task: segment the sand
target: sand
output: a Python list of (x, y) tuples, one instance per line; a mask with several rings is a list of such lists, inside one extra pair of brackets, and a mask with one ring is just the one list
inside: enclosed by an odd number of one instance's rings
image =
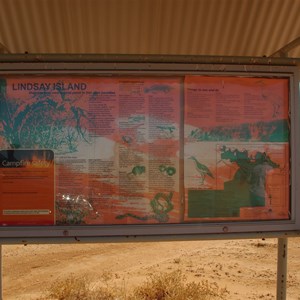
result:
[[(184, 242), (113, 243), (88, 244), (12, 245), (7, 245), (2, 247), (3, 275), (3, 300), (34, 299), (43, 293), (58, 278), (66, 278), (72, 274), (79, 275), (88, 275), (96, 280), (106, 274), (110, 283), (124, 286), (128, 291), (145, 280), (149, 274), (159, 274), (159, 272), (170, 272), (174, 270), (181, 270), (187, 277), (189, 281), (196, 281), (207, 280), (212, 283), (216, 282), (219, 287), (226, 287), (229, 292), (228, 299), (276, 299), (277, 265), (277, 239), (249, 239), (243, 240), (190, 241)], [(287, 300), (300, 300), (300, 238), (288, 238), (288, 261)]]

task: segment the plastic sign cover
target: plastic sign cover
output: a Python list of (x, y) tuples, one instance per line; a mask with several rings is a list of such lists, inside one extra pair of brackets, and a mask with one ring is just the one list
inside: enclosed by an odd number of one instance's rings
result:
[(200, 75), (167, 77), (159, 76), (140, 77), (60, 76), (3, 76), (0, 82), (0, 222), (1, 226), (16, 225), (76, 225), (149, 224), (233, 221), (288, 220), (290, 215), (289, 140), (289, 78), (218, 76), (204, 76)]

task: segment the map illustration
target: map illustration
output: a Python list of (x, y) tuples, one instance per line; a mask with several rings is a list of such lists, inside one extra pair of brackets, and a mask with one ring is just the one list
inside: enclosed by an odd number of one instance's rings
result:
[(284, 147), (280, 144), (269, 146), (269, 152), (265, 150), (264, 145), (230, 144), (219, 144), (216, 146), (217, 158), (216, 165), (217, 189), (201, 189), (201, 185), (196, 189), (189, 189), (188, 194), (189, 201), (188, 210), (188, 216), (196, 218), (210, 218), (241, 217), (243, 208), (253, 210), (259, 208), (263, 208), (267, 212), (272, 213), (280, 207), (273, 207), (276, 202), (280, 202), (280, 198), (284, 196), (279, 190), (288, 183), (288, 175), (282, 158), (285, 151)]

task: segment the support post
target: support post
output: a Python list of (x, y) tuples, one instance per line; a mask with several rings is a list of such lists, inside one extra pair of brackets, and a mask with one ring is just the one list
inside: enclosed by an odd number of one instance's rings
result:
[(2, 270), (2, 244), (0, 244), (0, 300), (4, 299), (3, 298), (2, 285), (2, 275), (3, 277)]
[(287, 271), (287, 253), (288, 239), (286, 238), (278, 238), (278, 248), (277, 269), (277, 300), (286, 300), (286, 291)]

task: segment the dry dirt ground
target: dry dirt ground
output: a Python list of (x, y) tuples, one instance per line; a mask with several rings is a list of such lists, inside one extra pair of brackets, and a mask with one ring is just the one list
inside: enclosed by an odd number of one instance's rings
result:
[[(34, 299), (47, 289), (51, 283), (59, 278), (66, 278), (72, 274), (79, 275), (88, 275), (96, 280), (106, 275), (109, 284), (123, 285), (127, 291), (145, 280), (149, 274), (182, 270), (190, 281), (207, 280), (211, 283), (215, 282), (221, 287), (226, 287), (230, 293), (227, 299), (276, 299), (277, 263), (277, 239), (253, 240), (232, 240), (173, 242), (123, 243), (48, 245), (11, 245), (3, 246), (3, 300)], [(287, 300), (300, 300), (300, 238), (288, 238), (288, 261)]]

